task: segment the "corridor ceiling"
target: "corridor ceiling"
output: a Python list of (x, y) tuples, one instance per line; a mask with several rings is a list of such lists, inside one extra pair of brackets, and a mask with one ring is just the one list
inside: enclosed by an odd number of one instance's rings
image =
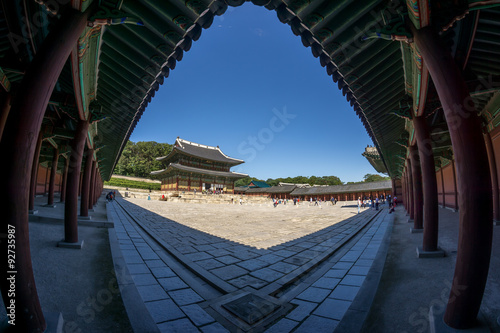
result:
[[(499, 122), (500, 98), (498, 92), (500, 85), (500, 1), (413, 1), (363, 0), (357, 1), (335, 0), (252, 0), (254, 4), (275, 11), (278, 20), (290, 26), (291, 30), (311, 52), (341, 91), (364, 126), (379, 154), (378, 168), (396, 179), (401, 175), (407, 144), (414, 138), (410, 118), (418, 113), (427, 115), (429, 123), (434, 128), (443, 122), (439, 101), (408, 27), (411, 23), (418, 28), (430, 25), (439, 34), (460, 67), (469, 86), (474, 104), (489, 125), (490, 132)], [(14, 94), (42, 43), (69, 6), (81, 11), (91, 10), (89, 22), (59, 78), (44, 119), (44, 124), (54, 145), (66, 146), (77, 119), (92, 117), (88, 143), (95, 147), (100, 171), (104, 179), (109, 179), (123, 148), (150, 102), (171, 71), (202, 35), (202, 30), (210, 27), (215, 15), (223, 15), (228, 6), (239, 6), (245, 2), (240, 0), (100, 0), (35, 0), (2, 0), (0, 19), (0, 81), (4, 89)], [(437, 142), (446, 142), (446, 127)], [(435, 147), (442, 150), (447, 145)]]

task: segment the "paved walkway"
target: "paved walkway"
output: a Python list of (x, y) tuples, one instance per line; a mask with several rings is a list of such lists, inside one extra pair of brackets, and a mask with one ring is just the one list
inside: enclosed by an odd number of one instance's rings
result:
[(294, 329), (298, 332), (333, 332), (350, 307), (355, 316), (367, 312), (366, 305), (352, 304), (370, 270), (392, 218), (386, 211), (369, 210), (304, 237), (265, 249), (259, 249), (195, 230), (146, 210), (120, 198), (118, 203), (108, 205), (108, 215), (114, 222), (118, 244), (131, 277), (152, 319), (159, 331), (170, 332), (184, 331), (221, 332), (243, 330), (278, 332), (286, 332)]
[[(359, 228), (336, 223), (299, 238), (286, 240), (280, 245), (253, 246), (235, 241), (234, 236), (227, 238), (209, 234), (144, 211), (136, 205), (119, 202), (128, 207), (125, 211), (116, 203), (106, 205), (102, 197), (91, 221), (100, 221), (108, 224), (80, 225), (79, 232), (85, 244), (82, 250), (56, 248), (56, 244), (64, 235), (62, 220), (64, 206), (53, 208), (43, 207), (47, 198), (41, 197), (35, 202), (39, 209), (38, 223), (30, 222), (30, 244), (37, 289), (44, 312), (61, 312), (65, 320), (64, 332), (180, 332), (220, 332), (248, 330), (259, 332), (425, 332), (429, 330), (427, 313), (430, 305), (444, 306), (453, 274), (458, 236), (458, 213), (440, 208), (440, 230), (439, 243), (446, 253), (446, 257), (437, 259), (416, 259), (415, 247), (422, 242), (422, 234), (411, 234), (402, 207), (389, 215), (385, 209), (375, 216), (373, 210), (351, 218), (351, 222)], [(494, 333), (500, 331), (497, 321), (500, 314), (500, 226), (495, 226), (489, 277), (480, 311)], [(278, 210), (284, 221), (288, 211), (295, 214), (293, 222), (300, 223), (300, 210)], [(232, 277), (217, 269), (231, 267), (228, 272), (245, 270), (242, 276)], [(188, 251), (179, 244), (185, 240), (194, 251)], [(238, 284), (242, 277), (259, 283)], [(310, 259), (304, 262), (289, 262), (292, 257)], [(326, 246), (313, 257), (314, 246)], [(298, 266), (290, 272), (281, 269), (289, 265)], [(214, 267), (198, 264), (213, 261), (217, 263)], [(101, 228), (115, 221), (116, 228)], [(209, 254), (211, 258), (198, 258), (201, 253)], [(322, 214), (333, 214), (324, 207)], [(259, 275), (263, 269), (271, 275)], [(205, 245), (219, 244), (214, 249)], [(165, 232), (161, 236), (155, 230)], [(152, 223), (159, 218), (159, 224)]]
[[(439, 245), (445, 252), (446, 256), (442, 258), (418, 259), (416, 255), (416, 247), (422, 245), (423, 235), (410, 233), (411, 223), (407, 223), (407, 218), (402, 206), (396, 211), (388, 254), (378, 291), (373, 304), (372, 310), (365, 324), (363, 331), (370, 332), (429, 332), (429, 322), (428, 315), (430, 306), (436, 305), (442, 317), (450, 293), (450, 289), (455, 267), (458, 239), (459, 213), (443, 208), (439, 208)], [(498, 322), (500, 315), (500, 226), (493, 226), (493, 244), (488, 279), (480, 310), (481, 314), (487, 321), (492, 332), (500, 332), (500, 326)]]
[[(81, 333), (85, 332), (102, 333), (117, 332), (124, 333), (133, 332), (123, 303), (121, 294), (116, 279), (110, 248), (108, 231), (114, 229), (109, 229), (99, 224), (89, 225), (79, 225), (79, 239), (85, 241), (82, 249), (57, 248), (57, 243), (64, 238), (64, 205), (57, 203), (55, 208), (44, 207), (47, 201), (47, 197), (36, 197), (35, 202), (35, 208), (39, 210), (37, 215), (36, 222), (29, 222), (31, 256), (36, 284), (36, 289), (44, 315), (57, 314), (61, 313), (64, 319), (63, 332), (68, 333)], [(106, 218), (105, 196), (101, 196), (93, 214), (96, 222)], [(5, 309), (2, 303), (0, 307), (0, 319), (5, 317)]]

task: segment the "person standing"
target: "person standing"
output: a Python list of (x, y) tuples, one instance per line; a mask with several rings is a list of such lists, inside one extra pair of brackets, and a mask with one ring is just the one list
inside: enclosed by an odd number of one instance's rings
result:
[(360, 213), (361, 203), (362, 205), (361, 199), (362, 198), (358, 197), (358, 214)]

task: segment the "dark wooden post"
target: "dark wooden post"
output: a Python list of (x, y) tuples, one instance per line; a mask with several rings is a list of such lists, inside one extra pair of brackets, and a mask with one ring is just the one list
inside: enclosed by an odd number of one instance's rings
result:
[(37, 213), (34, 208), (34, 204), (36, 192), (37, 180), (39, 160), (40, 153), (43, 140), (43, 129), (39, 133), (35, 148), (31, 170), (29, 194), (29, 209), (28, 207), (30, 213)]
[(85, 120), (80, 120), (78, 123), (74, 139), (72, 140), (71, 147), (70, 161), (67, 180), (65, 208), (65, 243), (78, 243), (78, 227), (77, 223), (78, 213), (78, 196), (81, 167), (83, 156), (84, 147), (86, 142), (89, 122)]
[(459, 209), (458, 202), (458, 190), (456, 172), (456, 168), (454, 159), (452, 159), (451, 162), (451, 166), (453, 177), (454, 195), (454, 209), (457, 210)]
[(92, 205), (95, 206), (97, 199), (98, 181), (98, 174), (97, 167), (94, 167), (95, 171), (94, 184), (94, 189), (92, 195)]
[(454, 328), (465, 329), (474, 326), (482, 299), (488, 274), (491, 253), (493, 225), (492, 220), (492, 190), (487, 153), (481, 129), (481, 123), (469, 94), (468, 88), (453, 58), (437, 35), (429, 28), (417, 30), (413, 27), (414, 40), (428, 68), (441, 102), (450, 133), (458, 174), (459, 206), (460, 218), (458, 251), (452, 288), (444, 317), (445, 323)]
[(93, 209), (95, 196), (95, 188), (96, 166), (95, 168), (96, 163), (93, 159), (91, 167), (90, 188), (89, 192), (88, 209)]
[(404, 170), (402, 176), (401, 181), (402, 191), (401, 195), (402, 195), (401, 201), (402, 199), (402, 203), (406, 210), (407, 203), (406, 196), (406, 173)]
[[(83, 184), (83, 174), (82, 172), (79, 176), (78, 193), (78, 197), (81, 197), (81, 195)], [(83, 155), (83, 150), (82, 153)]]
[(12, 95), (7, 92), (3, 94), (2, 105), (0, 112), (0, 142), (2, 137), (3, 132), (11, 106)]
[(419, 153), (423, 187), (423, 229), (423, 251), (437, 251), (438, 241), (438, 204), (437, 183), (435, 169), (434, 155), (432, 149), (432, 144), (427, 123), (424, 116), (413, 117), (413, 122)]
[(47, 205), (54, 205), (54, 200), (55, 180), (57, 172), (57, 168), (59, 155), (59, 150), (56, 148), (54, 148), (52, 163), (50, 177), (49, 184), (48, 197), (48, 201)]
[[(16, 262), (14, 268), (9, 268), (6, 254), (1, 261), (0, 274), (0, 287), (4, 305), (10, 304), (9, 289), (9, 282), (6, 275), (7, 271), (17, 270), (15, 281), (16, 287), (16, 325), (15, 330), (21, 332), (43, 332), (46, 328), (46, 324), (38, 298), (32, 267), (30, 251), (28, 218), (29, 198), (29, 188), (36, 147), (44, 114), (54, 87), (70, 53), (87, 23), (87, 15), (74, 10), (68, 10), (51, 30), (26, 72), (14, 98), (0, 144), (0, 156), (10, 162), (3, 165), (3, 175), (0, 179), (0, 208), (2, 212), (1, 227), (1, 234), (8, 234), (8, 230), (15, 230), (16, 246)], [(7, 241), (1, 241), (1, 253), (7, 253)]]
[(413, 229), (418, 230), (423, 229), (423, 199), (422, 182), (422, 178), (420, 162), (419, 153), (418, 149), (416, 145), (410, 145), (410, 154), (412, 170), (413, 199), (413, 205), (414, 225)]
[(69, 165), (69, 159), (67, 156), (65, 159), (65, 164), (63, 174), (61, 189), (60, 201), (61, 203), (65, 202), (66, 194), (66, 188), (67, 180)]
[(45, 195), (45, 193), (48, 193), (48, 189), (49, 181), (48, 182), (49, 174), (49, 168), (46, 168), (45, 176), (44, 181), (44, 190), (43, 195)]
[(80, 206), (80, 217), (88, 217), (89, 202), (90, 188), (91, 175), (92, 171), (93, 153), (93, 149), (88, 149), (86, 155), (85, 165), (83, 178), (82, 185), (82, 191), (80, 201), (81, 205)]
[(440, 170), (441, 174), (442, 190), (442, 192), (443, 208), (446, 207), (446, 196), (444, 182), (444, 174), (442, 165)]
[(490, 134), (485, 129), (485, 133), (483, 134), (486, 146), (488, 157), (491, 176), (492, 188), (493, 210), (493, 218), (495, 222), (500, 221), (500, 209), (498, 181), (497, 167), (495, 159), (495, 155)]
[(102, 179), (99, 170), (99, 168), (96, 168), (97, 182), (97, 187), (96, 192), (95, 203), (97, 203), (99, 199), (102, 192)]
[(408, 170), (407, 174), (408, 180), (408, 201), (409, 211), (408, 209), (410, 223), (414, 221), (414, 192), (413, 185), (414, 181), (413, 180), (412, 161), (410, 157), (408, 160)]

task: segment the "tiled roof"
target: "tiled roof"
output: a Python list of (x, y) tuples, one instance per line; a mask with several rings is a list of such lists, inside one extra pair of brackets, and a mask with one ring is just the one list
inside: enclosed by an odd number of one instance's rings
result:
[(248, 186), (241, 186), (239, 187), (235, 187), (234, 190), (236, 192), (245, 192), (249, 189)]
[(166, 156), (160, 157), (156, 160), (167, 162), (175, 153), (180, 153), (205, 159), (218, 162), (222, 162), (227, 163), (233, 165), (237, 165), (245, 162), (238, 159), (232, 158), (226, 155), (221, 151), (219, 147), (208, 146), (191, 142), (183, 139), (177, 138), (177, 139), (171, 152)]
[(297, 187), (294, 185), (285, 185), (283, 186), (275, 186), (264, 188), (250, 188), (245, 192), (248, 193), (290, 193)]
[(240, 173), (233, 172), (229, 172), (210, 170), (192, 167), (183, 165), (176, 163), (170, 163), (166, 169), (151, 172), (151, 175), (157, 176), (161, 174), (165, 173), (174, 169), (195, 173), (200, 174), (206, 174), (214, 176), (222, 177), (235, 178), (243, 178), (249, 175)]
[(266, 188), (270, 187), (270, 185), (263, 181), (253, 181), (250, 183), (255, 185), (256, 186), (251, 186), (251, 188), (257, 187), (258, 188)]
[(337, 185), (316, 187), (304, 188), (298, 188), (293, 191), (290, 195), (318, 195), (323, 194), (342, 193), (357, 192), (372, 191), (388, 189), (392, 189), (392, 184), (390, 179), (385, 181), (364, 183), (345, 185)]

